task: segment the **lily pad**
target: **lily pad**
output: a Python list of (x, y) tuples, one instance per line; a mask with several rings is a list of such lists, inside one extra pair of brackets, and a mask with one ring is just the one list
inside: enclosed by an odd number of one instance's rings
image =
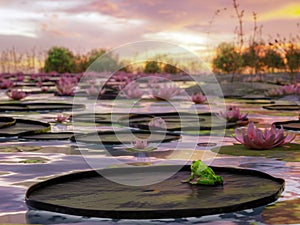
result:
[(77, 110), (84, 109), (85, 107), (85, 105), (81, 104), (73, 104), (57, 102), (57, 103), (54, 102), (52, 103), (34, 102), (32, 103), (1, 103), (0, 106), (0, 112), (15, 111), (63, 111), (76, 109)]
[(31, 140), (42, 141), (59, 140), (68, 140), (75, 134), (72, 132), (60, 132), (52, 133), (48, 132), (46, 133), (30, 134), (24, 135), (20, 135), (19, 137), (20, 139)]
[(201, 142), (196, 144), (198, 145), (196, 146), (203, 147), (213, 147), (217, 145), (217, 143), (209, 142)]
[(71, 138), (72, 141), (88, 143), (92, 143), (113, 144), (124, 144), (131, 143), (136, 139), (147, 139), (149, 143), (154, 142), (166, 142), (180, 139), (180, 135), (171, 133), (166, 133), (166, 134), (159, 132), (140, 131), (136, 130), (129, 130), (125, 131), (100, 131), (96, 133), (92, 133), (80, 135), (76, 135)]
[[(180, 118), (179, 116), (164, 116), (166, 115), (160, 117), (166, 122), (167, 130), (172, 131), (176, 131), (184, 129), (197, 130), (199, 129), (199, 126), (197, 126), (197, 122), (199, 124), (205, 120), (204, 118), (199, 118), (198, 120), (200, 121), (196, 121), (197, 119), (196, 117), (192, 118), (184, 117)], [(139, 115), (135, 114), (137, 115), (131, 115), (129, 118), (129, 125), (132, 127), (149, 130), (150, 128), (148, 125), (150, 121), (154, 118), (154, 116), (146, 115)]]
[(213, 149), (211, 150), (220, 154), (224, 154), (238, 156), (251, 156), (262, 157), (275, 158), (279, 160), (282, 160), (290, 162), (300, 162), (300, 145), (291, 143), (283, 146), (272, 148), (274, 149), (264, 150), (252, 150), (245, 147), (244, 145), (238, 144), (227, 146), (223, 146), (219, 148)]
[(277, 128), (280, 128), (281, 126), (285, 129), (290, 130), (300, 131), (300, 120), (292, 120), (292, 121), (276, 122), (274, 123)]
[(0, 146), (0, 152), (28, 152), (47, 153), (61, 153), (69, 155), (76, 155), (81, 154), (79, 150), (71, 146), (60, 147), (54, 146), (32, 146), (17, 145), (13, 146)]
[(260, 99), (256, 100), (251, 100), (243, 101), (243, 103), (248, 104), (252, 104), (250, 105), (255, 104), (274, 104), (275, 102), (276, 101), (267, 100)]
[(43, 148), (40, 146), (28, 146), (22, 145), (20, 146), (15, 146), (16, 149), (21, 152), (28, 152), (41, 150)]
[(45, 123), (43, 122), (30, 120), (16, 119), (16, 121), (15, 125), (8, 127), (0, 129), (0, 137), (9, 137), (23, 135), (28, 134), (43, 133), (48, 131), (51, 129), (51, 125), (49, 123)]
[(18, 162), (21, 163), (30, 164), (35, 163), (45, 163), (45, 161), (44, 160), (36, 159), (26, 159)]
[(271, 98), (264, 95), (245, 95), (241, 97), (241, 99), (250, 100), (268, 100)]
[(156, 149), (156, 147), (148, 146), (150, 147), (146, 147), (142, 149), (135, 148), (133, 147), (125, 148), (126, 151), (137, 153), (141, 153), (148, 152), (152, 151)]
[(237, 123), (229, 123), (225, 124), (224, 120), (220, 119), (216, 115), (209, 113), (203, 113), (196, 115), (191, 114), (187, 113), (152, 113), (150, 114), (132, 114), (127, 117), (122, 117), (123, 124), (127, 124), (129, 120), (129, 126), (145, 130), (149, 130), (150, 128), (148, 125), (151, 120), (155, 117), (160, 117), (165, 120), (168, 131), (175, 131), (202, 130), (221, 129), (227, 127), (234, 127)]
[[(77, 114), (72, 116), (71, 119), (76, 122), (82, 122), (99, 123), (103, 123), (107, 124), (116, 123), (118, 120), (127, 115), (128, 114), (120, 113), (113, 113), (113, 115), (110, 113), (96, 113), (94, 114), (90, 113), (87, 113), (83, 114)], [(113, 120), (115, 121), (112, 121)]]
[(10, 117), (0, 117), (0, 129), (9, 127), (15, 124), (16, 122), (16, 120), (14, 118)]
[(288, 110), (286, 111), (294, 110), (298, 110), (299, 112), (300, 108), (300, 105), (279, 105), (273, 104), (275, 105), (267, 105), (262, 107), (269, 110)]
[(267, 206), (263, 211), (262, 214), (262, 218), (264, 223), (267, 224), (281, 224), (299, 224), (300, 218), (300, 199), (295, 199), (293, 200), (284, 201), (280, 202), (276, 202), (276, 204)]
[(37, 163), (45, 163), (49, 161), (48, 159), (41, 157), (27, 157), (25, 158), (24, 156), (24, 159), (17, 162), (20, 163), (30, 164)]
[(284, 187), (284, 180), (269, 175), (258, 171), (234, 168), (212, 167), (216, 174), (222, 176), (224, 180), (223, 186), (214, 186), (192, 185), (180, 182), (190, 176), (190, 166), (186, 165), (175, 174), (159, 183), (143, 186), (132, 186), (116, 183), (100, 175), (104, 173), (114, 176), (120, 176), (128, 181), (136, 182), (139, 179), (141, 183), (145, 178), (152, 179), (165, 173), (169, 174), (172, 171), (177, 171), (180, 166), (158, 166), (126, 167), (103, 169), (100, 171), (90, 170), (61, 176), (38, 183), (30, 187), (26, 194), (26, 203), (32, 208), (81, 216), (110, 218), (121, 219), (142, 219), (195, 217), (237, 211), (264, 205), (274, 201), (278, 198)]
[(152, 157), (159, 158), (163, 158), (165, 159), (169, 157), (174, 151), (175, 150), (171, 150), (161, 151), (154, 147), (150, 146), (150, 147), (143, 149), (125, 148), (108, 148), (106, 149), (111, 156), (132, 156), (145, 158)]

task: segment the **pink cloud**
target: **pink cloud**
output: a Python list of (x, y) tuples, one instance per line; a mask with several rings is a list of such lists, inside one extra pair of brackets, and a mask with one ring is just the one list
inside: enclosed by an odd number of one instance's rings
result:
[[(35, 36), (26, 40), (23, 45), (24, 48), (30, 48), (31, 44), (40, 45), (47, 47), (53, 45), (64, 45), (71, 48), (114, 47), (127, 42), (143, 40), (147, 37), (158, 37), (160, 33), (180, 34), (200, 36), (210, 33), (210, 39), (217, 43), (223, 41), (225, 36), (229, 38), (228, 40), (234, 40), (235, 37), (233, 32), (237, 24), (231, 0), (216, 0), (210, 1), (188, 0), (184, 1), (164, 0), (141, 0), (137, 1), (127, 0), (89, 0), (85, 1), (77, 0), (63, 0), (27, 1), (11, 0), (4, 4), (0, 0), (0, 8), (19, 10), (20, 14), (16, 13), (12, 27), (28, 26), (31, 32), (35, 32)], [(253, 29), (252, 12), (254, 11), (258, 13), (258, 25), (263, 25), (263, 34), (267, 37), (271, 35), (275, 36), (279, 31), (282, 36), (288, 37), (296, 31), (296, 20), (273, 19), (266, 21), (260, 20), (266, 12), (272, 11), (289, 4), (298, 3), (298, 0), (287, 0), (283, 3), (282, 0), (239, 0), (240, 4), (240, 9), (245, 9), (244, 26), (245, 35), (250, 35)], [(0, 42), (0, 48), (7, 48), (7, 46), (14, 46), (13, 42), (9, 40), (5, 42)], [(13, 40), (18, 40), (23, 36), (18, 36), (15, 32)], [(0, 39), (9, 38), (13, 36), (5, 34)], [(5, 22), (5, 16), (2, 12), (0, 19)], [(218, 15), (214, 15), (217, 9), (221, 11)], [(221, 10), (226, 7), (227, 11)], [(19, 16), (26, 12), (23, 17)]]

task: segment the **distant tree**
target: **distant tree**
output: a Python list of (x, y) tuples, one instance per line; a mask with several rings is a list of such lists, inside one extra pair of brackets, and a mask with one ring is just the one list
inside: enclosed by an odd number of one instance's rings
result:
[(268, 49), (265, 53), (265, 55), (263, 59), (263, 61), (266, 67), (270, 68), (272, 73), (274, 73), (274, 70), (277, 69), (283, 69), (285, 66), (284, 61), (280, 54), (274, 50), (272, 49)]
[(94, 49), (87, 53), (87, 58), (88, 58), (87, 62), (86, 69), (91, 65), (93, 64), (93, 68), (99, 72), (104, 71), (113, 71), (114, 73), (114, 70), (122, 68), (122, 63), (120, 63), (117, 56), (113, 55), (105, 50), (103, 49)]
[(290, 43), (288, 48), (286, 50), (286, 64), (289, 72), (291, 76), (291, 80), (294, 78), (292, 78), (300, 68), (300, 48), (296, 46), (292, 43)]
[(86, 71), (88, 63), (88, 58), (86, 54), (79, 54), (75, 56), (75, 71), (73, 72), (80, 73)]
[(170, 64), (165, 64), (164, 69), (163, 67), (163, 71), (166, 73), (173, 74), (178, 74), (180, 70), (175, 66)]
[(144, 71), (144, 73), (160, 73), (161, 71), (161, 69), (159, 65), (156, 61), (148, 61), (145, 66)]
[(255, 42), (251, 44), (250, 43), (249, 47), (244, 50), (242, 54), (243, 62), (243, 67), (248, 67), (252, 68), (254, 73), (256, 74), (262, 71), (263, 65), (264, 67), (264, 63), (262, 60), (262, 53), (263, 49), (262, 48), (263, 44), (259, 44)]
[(47, 55), (45, 62), (44, 71), (47, 72), (55, 71), (59, 73), (72, 72), (74, 72), (75, 66), (75, 58), (73, 54), (69, 49), (62, 47), (53, 47), (48, 50)]
[(229, 74), (231, 73), (233, 75), (232, 78), (232, 82), (234, 78), (234, 74), (238, 73), (241, 69), (243, 65), (243, 59), (240, 53), (236, 50), (234, 45), (229, 43), (221, 43), (217, 48), (217, 54), (215, 58), (213, 60), (213, 67), (214, 71), (221, 71), (222, 73)]

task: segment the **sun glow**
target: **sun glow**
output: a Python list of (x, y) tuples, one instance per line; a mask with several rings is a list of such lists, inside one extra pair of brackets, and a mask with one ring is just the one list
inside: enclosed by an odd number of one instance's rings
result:
[(289, 4), (278, 9), (271, 11), (265, 13), (260, 16), (260, 19), (263, 20), (281, 19), (285, 18), (290, 19), (300, 18), (300, 4)]

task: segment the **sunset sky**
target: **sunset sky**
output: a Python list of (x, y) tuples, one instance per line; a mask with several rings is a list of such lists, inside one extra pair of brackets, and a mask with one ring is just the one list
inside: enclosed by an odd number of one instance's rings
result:
[[(159, 40), (172, 42), (186, 47), (193, 51), (203, 50), (209, 46), (214, 46), (223, 41), (234, 41), (236, 37), (234, 31), (238, 23), (232, 5), (232, 0), (188, 0), (182, 1), (166, 0), (64, 0), (0, 0), (0, 50), (10, 49), (14, 46), (18, 50), (27, 50), (33, 48), (46, 50), (52, 46), (62, 46), (67, 47), (77, 52), (84, 52), (94, 48), (114, 48), (130, 42), (146, 40)], [(245, 10), (244, 21), (244, 30), (246, 37), (246, 43), (253, 30), (253, 22), (252, 11), (257, 13), (258, 26), (263, 26), (263, 36), (265, 41), (274, 40), (279, 33), (281, 37), (289, 38), (300, 34), (300, 27), (296, 25), (300, 22), (300, 0), (239, 0), (241, 10)], [(215, 15), (216, 10), (220, 10), (219, 14)]]

